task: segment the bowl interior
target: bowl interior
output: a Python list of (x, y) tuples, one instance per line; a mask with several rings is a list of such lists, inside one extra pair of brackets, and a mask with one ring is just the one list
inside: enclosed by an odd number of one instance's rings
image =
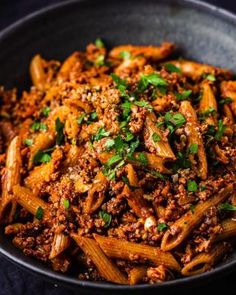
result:
[[(179, 55), (203, 62), (229, 68), (233, 70), (236, 68), (236, 17), (203, 4), (198, 4), (193, 1), (167, 0), (159, 1), (151, 0), (139, 1), (135, 0), (119, 1), (102, 0), (96, 1), (86, 1), (74, 1), (65, 3), (28, 18), (11, 27), (0, 34), (0, 85), (4, 85), (8, 88), (16, 85), (21, 90), (29, 87), (29, 79), (28, 70), (29, 62), (33, 55), (39, 53), (47, 59), (57, 59), (62, 60), (75, 50), (83, 50), (88, 43), (93, 41), (100, 36), (108, 46), (130, 43), (135, 44), (158, 44), (163, 41), (172, 41), (177, 43)], [(42, 273), (45, 272), (56, 280), (63, 280), (68, 283), (77, 284), (71, 276), (53, 275), (48, 267), (35, 260), (25, 256), (13, 246), (7, 237), (0, 232), (0, 252), (10, 257), (21, 264)], [(80, 286), (97, 287), (98, 284), (79, 282)], [(165, 282), (161, 288), (171, 284)], [(221, 267), (217, 266), (215, 273)], [(229, 261), (224, 264), (229, 266)], [(234, 259), (232, 254), (230, 261)]]

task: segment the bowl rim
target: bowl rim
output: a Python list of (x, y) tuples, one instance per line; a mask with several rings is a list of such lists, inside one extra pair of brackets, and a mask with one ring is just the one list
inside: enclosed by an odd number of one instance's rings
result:
[[(11, 262), (27, 271), (32, 271), (36, 274), (49, 280), (53, 280), (54, 283), (63, 284), (72, 287), (85, 287), (92, 290), (102, 291), (131, 291), (138, 290), (140, 291), (145, 289), (152, 290), (162, 289), (184, 286), (192, 282), (192, 284), (201, 282), (221, 276), (225, 275), (233, 271), (233, 270), (236, 265), (236, 259), (209, 271), (190, 277), (186, 277), (164, 282), (160, 284), (156, 284), (150, 285), (151, 284), (129, 285), (120, 285), (104, 282), (97, 282), (80, 280), (75, 277), (70, 277), (65, 274), (57, 273), (50, 269), (45, 270), (45, 266), (41, 268), (11, 253), (5, 249), (0, 245), (0, 255), (4, 257)], [(49, 5), (36, 11), (26, 15), (0, 31), (0, 43), (1, 43), (14, 32), (30, 24), (30, 21), (34, 21), (41, 18), (44, 14), (53, 12), (53, 11), (62, 9), (65, 7), (73, 6), (77, 3), (82, 3), (96, 1), (100, 0), (63, 0), (62, 2)], [(236, 14), (233, 13), (221, 7), (198, 0), (160, 0), (160, 2), (169, 3), (174, 3), (202, 10), (231, 22), (236, 25)], [(138, 1), (136, 0), (127, 0), (130, 1)]]

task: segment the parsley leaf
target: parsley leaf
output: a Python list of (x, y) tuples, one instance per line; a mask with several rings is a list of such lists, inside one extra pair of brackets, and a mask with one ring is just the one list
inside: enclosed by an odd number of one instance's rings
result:
[(98, 66), (104, 66), (105, 64), (105, 56), (103, 54), (99, 54), (101, 55), (98, 55), (95, 61), (95, 65)]
[(189, 159), (187, 159), (185, 155), (184, 155), (180, 152), (178, 152), (177, 155), (177, 159), (175, 163), (174, 164), (173, 168), (176, 172), (179, 168), (183, 168), (186, 169), (191, 167), (191, 163)]
[(207, 74), (209, 75), (204, 75), (204, 78), (208, 80), (213, 82), (217, 80), (216, 79), (214, 75), (212, 74)]
[(130, 184), (129, 179), (125, 176), (123, 176), (121, 177), (124, 183), (128, 185), (127, 186), (132, 190), (136, 190), (134, 189), (140, 188), (135, 186), (134, 186)]
[(80, 126), (82, 124), (86, 115), (84, 112), (77, 120), (77, 122)]
[(192, 94), (192, 90), (186, 90), (181, 93), (175, 93), (177, 100), (180, 101), (188, 99), (191, 94)]
[(104, 48), (105, 46), (103, 41), (99, 38), (98, 37), (95, 41), (95, 43), (96, 47), (100, 48)]
[(159, 223), (157, 227), (158, 230), (162, 232), (163, 231), (168, 229), (168, 225), (165, 223)]
[(236, 206), (233, 205), (229, 203), (221, 203), (223, 204), (219, 205), (219, 209), (221, 210), (232, 211), (236, 211)]
[(123, 158), (119, 155), (115, 155), (111, 157), (105, 164), (106, 166), (111, 167), (115, 164), (117, 164), (118, 161), (119, 163), (122, 159)]
[(197, 154), (198, 152), (198, 144), (194, 143), (192, 143), (189, 148), (189, 153), (192, 154)]
[(31, 125), (31, 129), (35, 131), (46, 131), (47, 129), (47, 125), (38, 121), (36, 121)]
[(44, 212), (43, 208), (39, 206), (37, 209), (35, 216), (38, 220), (41, 220), (43, 218), (43, 214)]
[(100, 127), (96, 135), (94, 136), (93, 137), (93, 141), (97, 141), (103, 138), (104, 137), (108, 137), (110, 134), (110, 132), (105, 130), (103, 127), (101, 129)]
[(146, 107), (148, 110), (152, 110), (153, 108), (148, 101), (136, 101), (133, 103), (137, 106), (142, 107)]
[(31, 139), (25, 139), (24, 142), (24, 144), (28, 146), (32, 146), (33, 142), (33, 140)]
[(210, 107), (209, 109), (203, 112), (199, 113), (199, 120), (203, 121), (204, 120), (208, 117), (217, 112), (216, 111), (213, 107)]
[(58, 145), (62, 145), (64, 142), (64, 135), (63, 131), (64, 127), (64, 123), (61, 122), (59, 118), (57, 118), (55, 122), (55, 128), (57, 133), (56, 138), (56, 144)]
[(116, 85), (117, 88), (120, 92), (122, 97), (128, 97), (127, 93), (126, 92), (128, 86), (126, 80), (122, 80), (119, 76), (113, 73), (112, 72), (111, 76)]
[(228, 97), (226, 98), (225, 98), (219, 101), (219, 103), (220, 105), (227, 104), (231, 103), (233, 101), (232, 98)]
[(141, 152), (142, 153), (139, 153), (137, 157), (135, 159), (143, 165), (145, 166), (148, 165), (148, 159), (145, 153)]
[(195, 210), (196, 206), (192, 204), (190, 204), (190, 209), (193, 215), (195, 212)]
[(159, 74), (153, 73), (152, 74), (146, 75), (142, 75), (140, 80), (138, 84), (138, 92), (141, 92), (145, 90), (149, 85), (158, 86), (167, 86), (167, 81), (162, 78), (161, 77)]
[(41, 110), (41, 114), (45, 116), (45, 117), (49, 117), (48, 116), (51, 110), (50, 107), (46, 107)]
[(113, 147), (115, 143), (114, 139), (109, 139), (111, 138), (107, 139), (107, 140), (104, 145), (107, 150), (108, 148), (108, 150), (112, 148)]
[(165, 68), (170, 72), (172, 72), (181, 73), (181, 72), (180, 68), (174, 65), (175, 64), (167, 63), (169, 64), (165, 64)]
[(177, 113), (173, 115), (169, 112), (168, 111), (165, 115), (165, 122), (167, 126), (170, 130), (172, 132), (174, 131), (174, 127), (178, 127), (177, 128), (184, 126), (183, 125), (186, 121), (185, 117), (180, 113)]
[(39, 150), (36, 154), (33, 159), (33, 163), (36, 165), (40, 163), (46, 163), (50, 162), (51, 158), (51, 155), (44, 151)]
[(226, 128), (223, 124), (223, 121), (220, 119), (218, 122), (218, 127), (217, 131), (215, 135), (215, 139), (218, 141), (220, 141), (222, 137), (224, 134), (224, 132)]
[(99, 216), (102, 220), (103, 218), (104, 223), (105, 223), (104, 227), (106, 228), (109, 227), (110, 224), (112, 220), (112, 216), (107, 212), (104, 210), (100, 210), (99, 212)]
[(166, 176), (165, 176), (158, 171), (152, 170), (149, 171), (151, 175), (157, 178), (161, 178), (159, 179), (164, 180), (166, 179)]
[(119, 56), (125, 60), (129, 60), (131, 57), (131, 53), (128, 51), (121, 51), (119, 55), (121, 55)]
[(70, 203), (69, 199), (65, 199), (63, 200), (63, 204), (65, 208), (65, 209), (69, 209), (70, 205)]
[(152, 135), (152, 139), (154, 143), (155, 143), (161, 140), (160, 134), (159, 136), (155, 131)]
[(198, 190), (198, 186), (196, 182), (193, 180), (188, 180), (187, 183), (187, 190), (190, 192), (196, 192)]

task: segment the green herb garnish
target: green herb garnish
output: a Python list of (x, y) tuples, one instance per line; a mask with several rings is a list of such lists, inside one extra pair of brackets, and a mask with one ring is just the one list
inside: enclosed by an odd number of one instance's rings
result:
[(162, 78), (161, 77), (159, 74), (153, 73), (152, 74), (146, 75), (142, 75), (140, 80), (138, 84), (138, 92), (143, 92), (149, 85), (158, 86), (167, 86), (167, 81)]
[(129, 60), (131, 57), (131, 53), (128, 51), (121, 51), (119, 55), (121, 55), (119, 56), (125, 60)]
[(229, 203), (223, 203), (219, 205), (219, 209), (221, 210), (232, 211), (236, 211), (236, 206), (233, 205)]
[(31, 139), (25, 139), (24, 142), (24, 144), (28, 146), (32, 146), (33, 142), (33, 140)]
[(110, 134), (110, 132), (105, 130), (103, 127), (101, 129), (100, 127), (96, 135), (94, 136), (93, 137), (93, 141), (97, 141), (105, 137), (108, 137)]
[(232, 98), (228, 97), (226, 98), (225, 98), (219, 101), (219, 103), (220, 105), (227, 104), (231, 103), (233, 101)]
[(69, 199), (65, 199), (63, 200), (63, 204), (65, 208), (65, 209), (69, 209), (70, 205), (70, 203)]
[(180, 68), (174, 65), (175, 64), (167, 63), (169, 64), (165, 64), (165, 68), (170, 72), (172, 72), (181, 73), (181, 72)]
[(162, 232), (163, 231), (168, 229), (168, 225), (165, 223), (159, 223), (157, 227), (158, 230)]
[(192, 90), (186, 90), (181, 93), (175, 93), (176, 97), (178, 101), (182, 101), (188, 99), (191, 94), (192, 94)]
[(198, 186), (196, 182), (193, 180), (188, 180), (187, 183), (187, 190), (190, 192), (196, 192), (198, 190)]
[(62, 145), (64, 142), (64, 135), (63, 131), (64, 127), (64, 123), (61, 122), (59, 118), (57, 118), (55, 122), (55, 127), (57, 135), (56, 136), (56, 144), (58, 145)]
[(48, 117), (49, 114), (51, 110), (50, 107), (46, 107), (41, 110), (41, 114), (46, 117)]
[(100, 48), (104, 48), (105, 46), (103, 41), (99, 38), (98, 37), (95, 41), (95, 43), (96, 47)]
[(152, 135), (152, 139), (154, 143), (159, 142), (161, 139), (160, 135), (158, 135), (155, 131)]
[(38, 121), (36, 121), (31, 125), (31, 129), (35, 131), (46, 131), (47, 129), (47, 125)]
[(192, 154), (197, 154), (198, 152), (198, 144), (194, 143), (190, 145), (189, 149), (189, 153)]
[(38, 220), (41, 220), (43, 218), (43, 214), (44, 212), (43, 208), (39, 206), (37, 209), (35, 216)]
[(109, 227), (110, 224), (112, 220), (112, 216), (107, 212), (104, 210), (100, 210), (99, 212), (99, 216), (102, 220), (103, 218), (104, 223), (105, 223), (104, 227), (106, 228)]
[(223, 124), (223, 121), (220, 119), (218, 122), (218, 127), (217, 131), (215, 135), (215, 139), (218, 141), (220, 141), (222, 137), (224, 134), (224, 132), (226, 128)]

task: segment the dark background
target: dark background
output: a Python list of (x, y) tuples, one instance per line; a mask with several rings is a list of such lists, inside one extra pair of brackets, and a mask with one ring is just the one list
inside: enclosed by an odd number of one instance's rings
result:
[[(0, 295), (71, 295), (78, 294), (78, 292), (74, 292), (63, 287), (59, 286), (55, 287), (54, 285), (43, 280), (35, 275), (18, 268), (10, 262), (6, 261), (4, 258), (0, 257)], [(22, 17), (36, 10), (51, 4), (62, 2), (61, 0), (0, 0), (0, 31)], [(185, 294), (197, 295), (206, 293), (211, 294), (213, 293), (218, 294), (218, 292), (231, 295), (236, 294), (236, 286), (235, 281), (236, 269), (233, 274), (229, 275), (224, 278), (209, 282), (203, 286), (195, 287), (191, 289), (186, 289)], [(236, 13), (236, 0), (208, 0), (208, 2), (229, 10)], [(173, 294), (174, 295), (180, 293), (177, 289)], [(180, 294), (183, 294), (182, 290)]]

